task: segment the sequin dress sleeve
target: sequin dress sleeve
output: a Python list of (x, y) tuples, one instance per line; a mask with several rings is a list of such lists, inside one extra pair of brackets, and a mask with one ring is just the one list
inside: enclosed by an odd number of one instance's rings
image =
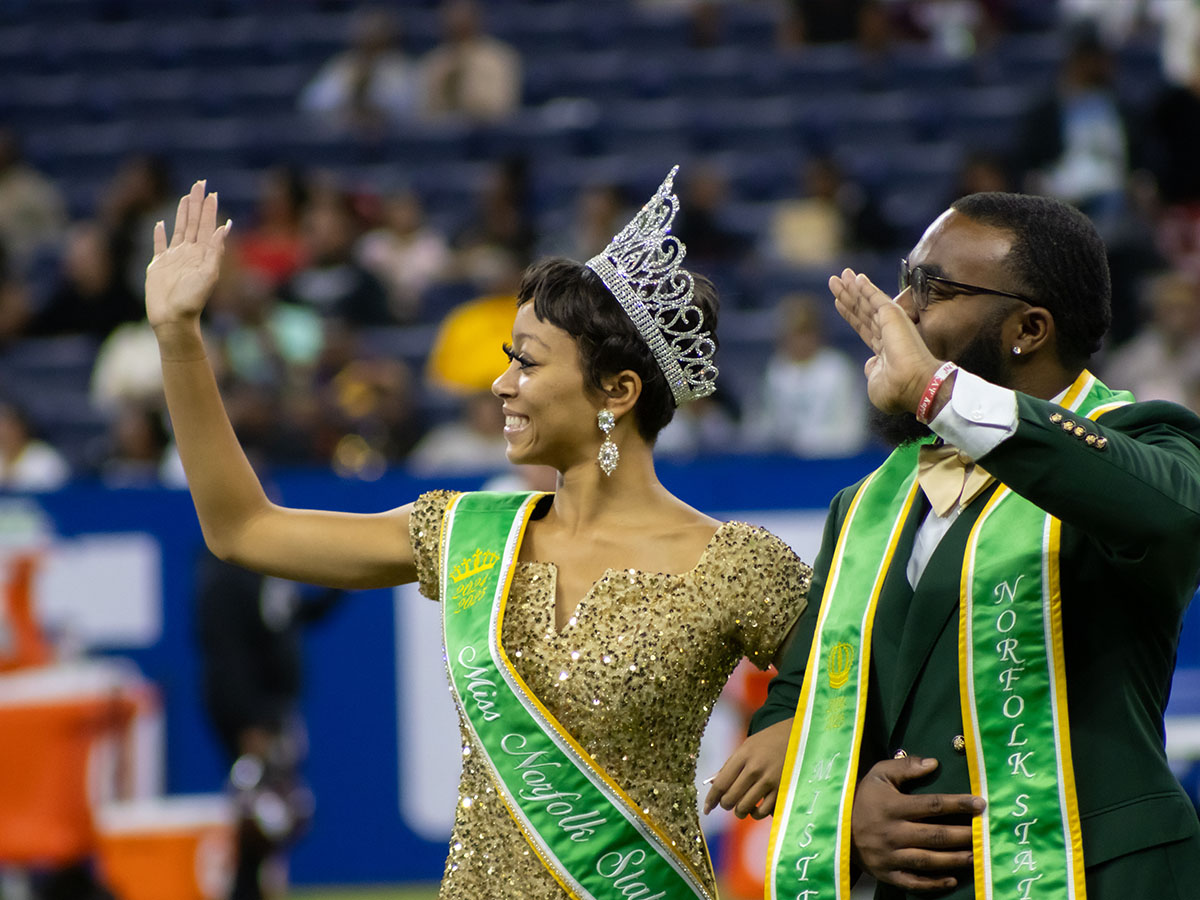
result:
[(728, 633), (736, 638), (744, 655), (759, 669), (766, 669), (786, 635), (807, 607), (811, 570), (784, 541), (764, 528), (741, 522), (731, 522), (721, 530), (725, 537), (720, 554), (709, 553), (697, 570), (698, 579), (711, 591), (716, 603), (718, 616)]
[(440, 539), (442, 518), (446, 508), (459, 492), (439, 490), (421, 494), (415, 502), (410, 518), (410, 534), (417, 571), (419, 589), (423, 595), (436, 601), (440, 596)]

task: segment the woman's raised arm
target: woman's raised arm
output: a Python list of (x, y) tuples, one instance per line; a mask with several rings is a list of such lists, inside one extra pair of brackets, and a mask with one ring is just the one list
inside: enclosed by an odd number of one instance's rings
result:
[(163, 221), (155, 225), (154, 256), (146, 271), (146, 303), (148, 319), (158, 340), (167, 404), (181, 458), (206, 542), (218, 557), (257, 571), (305, 582), (352, 588), (381, 587), (416, 580), (408, 523), (411, 506), (373, 515), (287, 509), (270, 502), (238, 442), (224, 408), (202, 338), (199, 317), (215, 285), (231, 221), (217, 227), (217, 193), (205, 194), (206, 182), (198, 181), (180, 202), (170, 243)]

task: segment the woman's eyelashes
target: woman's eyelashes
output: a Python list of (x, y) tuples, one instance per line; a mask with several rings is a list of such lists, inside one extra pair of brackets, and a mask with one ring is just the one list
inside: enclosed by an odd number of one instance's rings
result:
[(501, 348), (510, 362), (515, 361), (519, 364), (522, 369), (526, 369), (535, 365), (535, 363), (527, 357), (516, 352), (510, 344), (504, 343)]

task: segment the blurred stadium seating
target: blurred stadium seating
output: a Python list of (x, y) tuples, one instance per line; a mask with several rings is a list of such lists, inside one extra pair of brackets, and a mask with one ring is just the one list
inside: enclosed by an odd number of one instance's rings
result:
[[(520, 155), (529, 161), (532, 215), (542, 230), (563, 226), (582, 187), (610, 181), (636, 192), (653, 185), (671, 163), (715, 159), (730, 181), (729, 225), (740, 234), (761, 235), (773, 203), (795, 191), (797, 164), (811, 154), (831, 153), (849, 176), (875, 193), (880, 209), (896, 224), (902, 251), (953, 194), (964, 155), (979, 147), (998, 153), (1011, 146), (1017, 123), (1039, 91), (1049, 88), (1064, 52), (1051, 2), (1013, 0), (1006, 4), (1009, 32), (971, 58), (945, 58), (923, 46), (899, 44), (883, 58), (868, 59), (851, 43), (779, 50), (774, 39), (782, 5), (769, 2), (722, 3), (719, 40), (714, 47), (693, 47), (684, 7), (560, 0), (504, 0), (486, 5), (487, 28), (522, 52), (525, 68), (523, 109), (503, 123), (413, 122), (370, 141), (316, 123), (296, 109), (296, 96), (321, 63), (343, 46), (355, 4), (341, 0), (208, 0), (180, 5), (134, 0), (12, 0), (0, 6), (0, 121), (22, 136), (29, 160), (60, 183), (76, 219), (93, 214), (104, 183), (131, 153), (153, 151), (168, 160), (179, 186), (206, 176), (235, 220), (251, 213), (262, 170), (281, 161), (334, 172), (355, 189), (378, 192), (403, 183), (415, 187), (435, 224), (455, 228), (468, 218), (493, 160)], [(713, 273), (729, 307), (762, 308), (795, 285), (821, 290), (827, 272), (777, 272), (754, 260)], [(36, 400), (52, 438), (73, 438), (100, 424), (81, 404), (78, 377), (87, 360), (73, 359), (59, 401)], [(404, 50), (416, 56), (436, 44), (440, 28), (436, 1), (416, 0), (400, 6)], [(1121, 83), (1132, 97), (1144, 97), (1160, 83), (1155, 47), (1135, 41), (1122, 51)], [(40, 378), (22, 362), (40, 357), (38, 351), (9, 350), (0, 361), (7, 384)], [(424, 321), (399, 341), (407, 360), (420, 366)], [(439, 314), (457, 294), (452, 284), (431, 296), (425, 308)], [(398, 345), (391, 330), (371, 343)], [(753, 384), (753, 370), (734, 379), (741, 385)], [(766, 356), (740, 352), (738, 364)], [(744, 345), (745, 334), (730, 334), (731, 344)]]

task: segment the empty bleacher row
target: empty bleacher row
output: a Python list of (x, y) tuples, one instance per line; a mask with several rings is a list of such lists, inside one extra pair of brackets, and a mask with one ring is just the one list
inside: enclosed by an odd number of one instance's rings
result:
[[(898, 232), (901, 250), (952, 196), (965, 158), (972, 149), (1007, 152), (1030, 105), (1051, 89), (1066, 48), (1044, 2), (1013, 3), (1019, 27), (967, 58), (946, 57), (918, 44), (897, 43), (884, 54), (870, 55), (851, 43), (780, 49), (774, 39), (782, 7), (768, 2), (724, 3), (717, 46), (691, 47), (687, 15), (628, 3), (595, 4), (572, 0), (506, 0), (486, 5), (488, 30), (522, 53), (524, 82), (521, 110), (500, 123), (416, 119), (368, 140), (300, 113), (296, 97), (324, 61), (345, 46), (355, 4), (314, 0), (167, 4), (136, 0), (50, 0), (0, 6), (0, 123), (21, 135), (28, 159), (62, 186), (75, 219), (94, 215), (104, 186), (131, 153), (152, 152), (167, 160), (180, 185), (205, 176), (235, 220), (252, 214), (264, 169), (281, 162), (333, 172), (350, 188), (380, 194), (402, 185), (416, 189), (433, 221), (448, 231), (469, 217), (496, 160), (519, 155), (529, 161), (531, 215), (542, 233), (564, 226), (583, 187), (619, 183), (634, 197), (653, 187), (673, 163), (714, 162), (729, 180), (726, 226), (755, 240), (765, 232), (774, 204), (798, 193), (801, 162), (814, 154), (832, 154), (850, 179), (869, 190)], [(771, 331), (762, 312), (785, 291), (822, 289), (827, 273), (788, 269), (757, 258), (711, 271), (731, 312), (723, 317), (723, 338), (736, 389), (746, 389), (761, 366)], [(52, 385), (39, 379), (37, 360), (62, 356), (73, 386), (59, 385), (64, 400), (40, 404), (68, 431), (94, 429), (98, 421), (80, 388), (80, 346), (46, 347), (40, 352), (3, 351), (0, 376), (8, 384)], [(369, 345), (420, 365), (435, 317), (469, 292), (464, 284), (436, 289), (416, 327), (380, 330)], [(1146, 98), (1161, 84), (1154, 46), (1134, 41), (1120, 51), (1121, 85), (1132, 102)], [(438, 3), (424, 0), (400, 5), (404, 49), (416, 58), (436, 43), (440, 29)], [(893, 278), (893, 253), (848, 260), (887, 284)]]
[[(680, 157), (717, 153), (730, 155), (734, 170), (771, 172), (777, 159), (809, 149), (833, 150), (882, 184), (895, 173), (879, 165), (891, 153), (925, 158), (947, 189), (958, 161), (951, 152), (921, 153), (924, 144), (943, 142), (1003, 149), (1031, 98), (1049, 89), (1064, 49), (1058, 33), (1010, 34), (971, 59), (945, 58), (921, 46), (899, 45), (884, 58), (867, 58), (854, 45), (828, 45), (778, 52), (771, 37), (778, 11), (769, 3), (728, 4), (721, 45), (710, 48), (687, 47), (684, 17), (640, 12), (628, 5), (530, 2), (490, 6), (489, 28), (524, 54), (524, 112), (508, 123), (478, 128), (461, 122), (413, 123), (373, 144), (319, 125), (296, 112), (296, 96), (321, 63), (345, 44), (349, 11), (230, 4), (233, 15), (201, 17), (188, 5), (144, 19), (105, 21), (66, 13), (90, 4), (55, 2), (24, 7), (28, 22), (0, 23), (0, 119), (26, 136), (30, 159), (68, 185), (74, 208), (87, 214), (95, 185), (132, 149), (162, 152), (180, 172), (253, 170), (281, 159), (336, 169), (376, 165), (403, 169), (437, 163), (480, 161), (519, 151), (529, 154), (565, 188), (540, 195), (547, 207), (559, 206), (587, 175), (591, 157), (627, 153)], [(431, 3), (402, 10), (406, 50), (418, 55), (437, 40), (437, 10)], [(1151, 48), (1133, 45), (1122, 58), (1123, 84), (1142, 95), (1157, 82), (1157, 60)], [(748, 199), (768, 200), (794, 189), (791, 170), (776, 177), (747, 178)], [(130, 9), (130, 4), (100, 4), (90, 9)], [(424, 179), (462, 185), (462, 178)], [(245, 198), (226, 190), (235, 205)]]

